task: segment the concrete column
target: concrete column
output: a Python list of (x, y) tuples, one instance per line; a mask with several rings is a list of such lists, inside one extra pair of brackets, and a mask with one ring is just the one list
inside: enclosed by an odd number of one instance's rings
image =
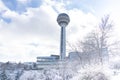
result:
[(61, 36), (60, 40), (61, 38), (60, 45), (60, 59), (63, 60), (65, 59), (66, 53), (66, 32), (65, 28), (66, 30), (65, 26), (61, 26)]

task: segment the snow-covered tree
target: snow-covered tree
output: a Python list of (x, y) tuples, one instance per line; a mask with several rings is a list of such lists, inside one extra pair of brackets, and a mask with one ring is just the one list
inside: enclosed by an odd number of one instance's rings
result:
[(99, 61), (102, 65), (103, 63), (104, 56), (107, 56), (108, 59), (108, 52), (107, 54), (108, 50), (109, 46), (108, 47), (109, 43), (108, 45), (108, 40), (110, 36), (110, 32), (111, 32), (113, 26), (111, 20), (110, 22), (110, 18), (108, 14), (107, 16), (106, 16), (101, 19), (101, 23), (91, 32), (85, 37), (83, 41), (79, 41), (76, 47), (74, 48), (76, 52), (82, 52), (82, 54), (77, 53), (80, 55), (80, 60), (84, 62), (85, 64), (87, 61), (87, 64), (91, 64), (94, 60), (95, 64), (96, 62), (98, 63)]
[(22, 68), (21, 70), (16, 70), (15, 79), (15, 80), (19, 80), (19, 79), (23, 73), (23, 72)]
[(8, 78), (6, 74), (6, 72), (7, 71), (3, 70), (0, 75), (0, 80), (8, 80)]

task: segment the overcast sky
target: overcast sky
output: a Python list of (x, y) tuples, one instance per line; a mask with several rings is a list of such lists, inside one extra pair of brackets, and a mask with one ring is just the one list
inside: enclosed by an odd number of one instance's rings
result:
[[(36, 57), (39, 56), (48, 56), (52, 54), (59, 54), (60, 32), (60, 28), (56, 21), (58, 14), (64, 12), (68, 14), (70, 18), (70, 22), (68, 26), (66, 27), (67, 37), (67, 42), (71, 43), (71, 44), (76, 42), (78, 40), (82, 40), (82, 38), (96, 26), (97, 26), (103, 16), (108, 14), (110, 15), (110, 19), (114, 22), (115, 31), (114, 35), (118, 34), (116, 39), (120, 39), (120, 35), (118, 35), (120, 31), (120, 4), (119, 6), (120, 0), (0, 0), (0, 62), (4, 62), (9, 61), (19, 62), (36, 61)], [(67, 54), (69, 51), (68, 46), (67, 48)]]

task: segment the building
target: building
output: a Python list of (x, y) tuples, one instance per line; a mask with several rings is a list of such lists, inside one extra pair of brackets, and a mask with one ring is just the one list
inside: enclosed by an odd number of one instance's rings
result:
[(37, 62), (36, 65), (37, 63), (37, 68), (42, 68), (55, 67), (57, 65), (59, 65), (57, 64), (62, 62), (60, 61), (64, 61), (66, 58), (66, 27), (70, 21), (70, 20), (69, 16), (65, 13), (62, 13), (58, 15), (57, 20), (57, 21), (61, 28), (60, 43), (60, 56), (56, 55), (52, 55), (48, 57), (44, 56), (46, 57), (37, 57)]
[(57, 20), (57, 21), (61, 28), (61, 32), (60, 39), (61, 39), (60, 44), (60, 60), (64, 60), (66, 56), (66, 27), (70, 21), (70, 20), (69, 16), (65, 13), (62, 13), (58, 15)]
[(37, 62), (36, 65), (37, 63), (37, 67), (38, 69), (49, 68), (54, 67), (58, 64), (59, 58), (59, 56), (57, 55), (52, 55), (50, 56), (46, 57), (48, 56), (41, 57), (37, 57)]

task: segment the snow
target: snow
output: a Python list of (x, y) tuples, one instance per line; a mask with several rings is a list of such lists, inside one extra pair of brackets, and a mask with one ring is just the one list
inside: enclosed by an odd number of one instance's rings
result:
[(115, 75), (111, 77), (111, 80), (119, 80), (120, 78), (120, 74), (116, 75)]
[(2, 76), (1, 75), (8, 76), (6, 77), (10, 80), (64, 80), (62, 79), (69, 80), (119, 80), (120, 78), (120, 68), (116, 67), (113, 66), (119, 66), (119, 62), (111, 62), (111, 63), (103, 65), (85, 65), (84, 67), (80, 67), (80, 65), (77, 66), (77, 64), (75, 67), (74, 63), (68, 63), (65, 65), (62, 66), (66, 66), (61, 68), (59, 66), (55, 66), (58, 68), (41, 69), (43, 70), (38, 69), (37, 71), (37, 69), (33, 70), (32, 69), (26, 70), (21, 67), (21, 68), (14, 67), (11, 63), (10, 66), (12, 66), (12, 68), (13, 69), (9, 70), (10, 68), (6, 67), (8, 68), (5, 70), (2, 69), (5, 64), (3, 66), (1, 62), (0, 66), (1, 64), (2, 66), (0, 70), (0, 79), (1, 80)]

